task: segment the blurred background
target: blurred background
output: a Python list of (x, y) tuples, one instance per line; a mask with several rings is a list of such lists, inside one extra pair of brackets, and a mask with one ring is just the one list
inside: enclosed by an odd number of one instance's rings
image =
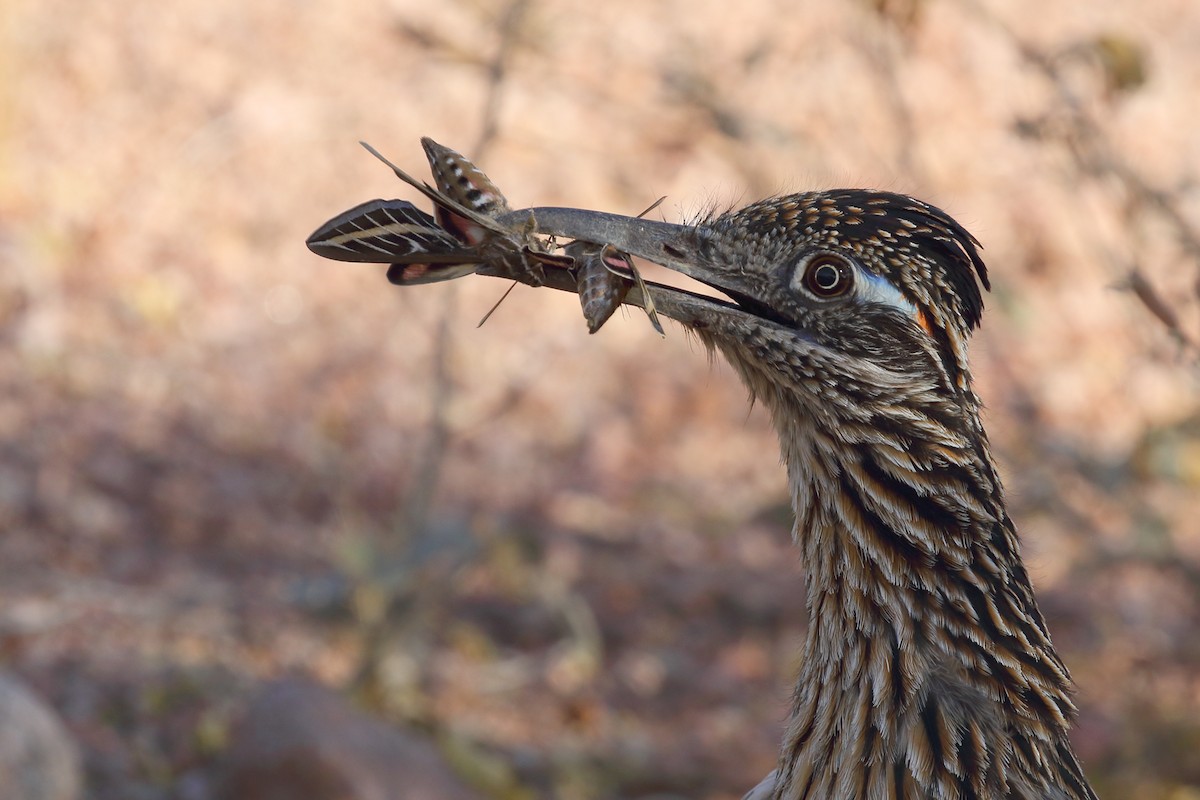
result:
[(87, 799), (261, 797), (280, 775), (253, 771), (271, 715), (270, 682), (290, 675), (293, 710), (314, 696), (326, 729), (386, 720), (371, 736), (400, 735), (467, 798), (737, 798), (773, 767), (803, 631), (803, 567), (789, 545), (791, 517), (773, 435), (732, 374), (673, 326), (662, 341), (640, 313), (623, 312), (590, 337), (573, 296), (519, 286), (481, 329), (475, 325), (506, 289), (492, 278), (396, 290), (377, 267), (321, 261), (302, 242), (325, 219), (371, 197), (418, 198), (356, 144), (363, 138), (415, 175), (427, 174), (418, 138), (426, 134), (473, 157), (517, 205), (570, 205), (634, 214), (666, 194), (656, 215), (674, 221), (783, 192), (852, 184), (912, 193), (946, 209), (982, 240), (994, 285), (972, 355), (991, 435), (1044, 612), (1078, 684), (1077, 748), (1102, 797), (1200, 798), (1200, 185), (1200, 7), (1190, 0), (1144, 2), (947, 0), (582, 2), (578, 0), (316, 2), (4, 0), (0, 23), (0, 668), (44, 702), (78, 749)]

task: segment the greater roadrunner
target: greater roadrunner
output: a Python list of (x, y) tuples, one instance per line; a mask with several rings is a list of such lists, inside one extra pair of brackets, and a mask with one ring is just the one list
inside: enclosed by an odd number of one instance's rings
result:
[[(1067, 737), (1072, 716), (1071, 683), (1037, 606), (980, 417), (967, 360), (967, 340), (980, 321), (987, 273), (974, 238), (943, 211), (900, 194), (838, 189), (771, 199), (694, 225), (675, 225), (572, 209), (532, 209), (538, 231), (612, 247), (698, 279), (728, 300), (650, 283), (645, 290), (661, 314), (673, 318), (727, 358), (755, 397), (768, 408), (780, 440), (796, 517), (794, 536), (807, 571), (808, 635), (778, 768), (748, 798), (917, 798), (1007, 800), (1094, 798)], [(544, 284), (573, 291), (577, 284), (560, 269), (547, 269)], [(496, 218), (508, 226), (531, 225), (528, 210)], [(642, 288), (632, 287), (626, 302), (643, 304)]]
[(534, 209), (540, 230), (605, 243), (690, 276), (724, 293), (730, 302), (656, 285), (649, 287), (659, 312), (680, 322), (728, 359), (754, 396), (768, 407), (780, 440), (796, 517), (794, 533), (807, 571), (808, 636), (778, 768), (751, 796), (782, 798), (1094, 798), (1068, 740), (1071, 683), (1037, 606), (980, 417), (967, 360), (967, 340), (980, 321), (987, 272), (973, 237), (941, 210), (900, 194), (837, 189), (771, 199), (690, 227), (569, 210)]

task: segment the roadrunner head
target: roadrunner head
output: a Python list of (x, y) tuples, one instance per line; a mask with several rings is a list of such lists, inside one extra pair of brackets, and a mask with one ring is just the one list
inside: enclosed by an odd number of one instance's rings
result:
[(661, 311), (698, 333), (702, 340), (724, 352), (758, 396), (790, 387), (812, 395), (818, 409), (832, 380), (851, 390), (860, 383), (876, 398), (889, 388), (934, 391), (945, 399), (971, 400), (967, 342), (982, 313), (981, 285), (988, 287), (987, 275), (975, 238), (940, 209), (899, 194), (858, 190), (836, 190), (798, 194), (763, 201), (694, 225), (674, 225), (578, 211), (539, 209), (539, 223), (563, 234), (606, 243), (689, 276), (725, 294), (728, 301), (657, 286), (652, 293)]

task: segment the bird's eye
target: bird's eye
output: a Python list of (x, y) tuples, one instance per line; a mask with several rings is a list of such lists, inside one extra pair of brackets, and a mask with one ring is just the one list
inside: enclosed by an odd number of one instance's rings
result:
[(802, 282), (805, 289), (814, 296), (824, 299), (838, 297), (847, 293), (853, 285), (853, 268), (843, 257), (827, 253), (814, 255), (805, 265)]

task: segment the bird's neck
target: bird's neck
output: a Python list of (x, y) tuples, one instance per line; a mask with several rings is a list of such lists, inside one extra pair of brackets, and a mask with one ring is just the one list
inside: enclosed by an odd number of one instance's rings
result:
[[(975, 409), (967, 407), (956, 421), (932, 414), (924, 421), (927, 438), (912, 438), (917, 425), (894, 426), (907, 435), (892, 437), (885, 419), (842, 420), (827, 425), (776, 397), (771, 406), (782, 444), (797, 520), (795, 535), (807, 574), (808, 632), (791, 724), (784, 745), (776, 797), (853, 797), (866, 796), (1001, 797), (1056, 755), (1055, 748), (1070, 749), (1064, 736), (1074, 710), (1069, 697), (1070, 679), (1048, 636), (1019, 553), (1015, 531), (1005, 511), (1001, 489)], [(976, 785), (976, 795), (962, 794), (967, 785)]]

